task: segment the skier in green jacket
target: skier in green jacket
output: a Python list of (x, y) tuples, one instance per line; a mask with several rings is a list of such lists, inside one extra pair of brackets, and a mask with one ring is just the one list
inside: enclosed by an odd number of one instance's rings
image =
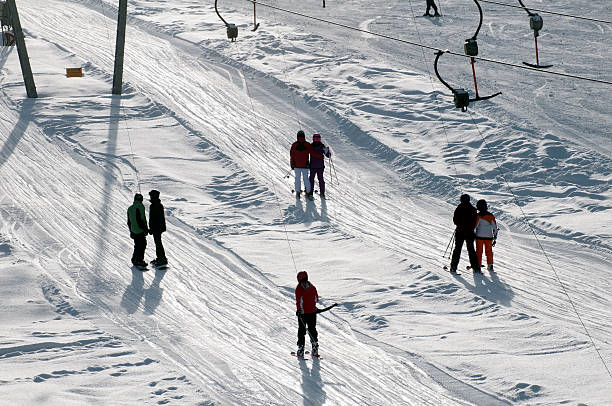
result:
[(145, 208), (143, 204), (143, 196), (138, 192), (134, 197), (134, 203), (127, 209), (127, 222), (130, 232), (130, 236), (134, 241), (134, 249), (132, 257), (132, 264), (139, 267), (145, 267), (148, 265), (144, 260), (144, 255), (147, 243), (146, 238), (149, 231), (147, 226), (147, 222), (145, 212)]

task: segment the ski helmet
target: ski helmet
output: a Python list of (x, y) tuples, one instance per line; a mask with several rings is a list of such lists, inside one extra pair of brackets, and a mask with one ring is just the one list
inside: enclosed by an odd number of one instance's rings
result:
[(137, 201), (141, 201), (141, 202), (143, 201), (143, 197), (140, 193), (136, 193), (134, 197), (134, 201), (136, 202)]
[(486, 201), (483, 199), (482, 199), (477, 202), (476, 207), (478, 210), (482, 212), (487, 211), (488, 208), (487, 205)]
[(297, 133), (297, 139), (305, 139), (305, 135), (304, 131), (300, 130)]
[(151, 190), (149, 193), (150, 198), (154, 199), (158, 199), (160, 195), (160, 192), (156, 190)]
[(318, 134), (313, 134), (313, 142), (318, 142), (316, 141), (320, 142), (321, 140), (321, 135), (317, 133)]
[(304, 280), (308, 280), (308, 275), (306, 271), (300, 271), (299, 273), (298, 271), (297, 278), (298, 282), (302, 282)]
[(470, 201), (470, 196), (467, 194), (462, 194), (460, 198), (460, 201), (463, 203), (469, 203)]

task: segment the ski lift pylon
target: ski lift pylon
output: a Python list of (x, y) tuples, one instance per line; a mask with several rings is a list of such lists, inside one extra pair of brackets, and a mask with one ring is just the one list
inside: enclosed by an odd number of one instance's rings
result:
[(538, 43), (537, 39), (539, 35), (539, 31), (543, 28), (543, 19), (539, 14), (531, 12), (523, 3), (522, 0), (518, 0), (520, 4), (527, 13), (530, 18), (529, 24), (534, 33), (534, 38), (536, 58), (536, 64), (526, 62), (522, 62), (527, 66), (534, 68), (542, 69), (546, 69), (552, 67), (552, 64), (546, 65), (541, 65), (539, 62), (539, 58)]

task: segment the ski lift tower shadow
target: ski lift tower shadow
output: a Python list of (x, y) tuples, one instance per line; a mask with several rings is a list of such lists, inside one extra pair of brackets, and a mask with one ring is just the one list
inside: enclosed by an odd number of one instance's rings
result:
[[(111, 98), (108, 125), (108, 135), (106, 145), (106, 152), (103, 172), (104, 180), (99, 218), (99, 230), (98, 235), (101, 236), (98, 243), (98, 248), (94, 258), (94, 268), (101, 270), (106, 262), (107, 248), (108, 244), (106, 238), (108, 234), (106, 231), (110, 226), (110, 219), (113, 191), (113, 187), (116, 183), (114, 179), (114, 170), (118, 136), (121, 117), (121, 95), (113, 95)], [(130, 202), (127, 202), (126, 209)]]
[(24, 99), (22, 102), (17, 122), (0, 149), (0, 168), (7, 162), (22, 138), (32, 118), (32, 113), (35, 101), (31, 99)]

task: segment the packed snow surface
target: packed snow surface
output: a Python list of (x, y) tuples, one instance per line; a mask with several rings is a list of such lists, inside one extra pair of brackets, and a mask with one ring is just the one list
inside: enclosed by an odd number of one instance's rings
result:
[[(433, 70), (434, 51), (366, 33), (370, 32), (460, 53), (478, 25), (477, 6), (469, 1), (443, 0), (440, 19), (423, 18), (424, 0), (369, 2), (361, 0), (316, 2), (262, 1), (256, 7), (259, 30), (253, 31), (253, 4), (244, 0), (218, 2), (220, 15), (240, 29), (237, 42), (230, 42), (212, 2), (130, 0), (122, 95), (111, 95), (118, 2), (107, 0), (33, 0), (17, 2), (39, 98), (27, 99), (16, 48), (0, 48), (0, 404), (15, 405), (474, 405), (612, 405), (611, 177), (612, 159), (610, 85), (479, 61), (474, 64), (481, 96), (503, 91), (494, 99), (471, 103), (466, 113), (454, 108), (451, 92), (438, 81)], [(612, 24), (541, 13), (545, 25), (538, 38), (540, 62), (555, 65), (550, 70), (611, 82), (612, 78)], [(453, 229), (452, 214), (461, 193), (487, 200), (500, 225), (493, 273), (452, 275), (445, 271)], [(169, 269), (141, 271), (131, 267), (132, 242), (126, 224), (126, 210), (136, 193), (160, 189), (169, 230), (164, 234)], [(478, 37), (480, 56), (515, 63), (536, 62), (528, 15), (524, 10), (483, 2), (484, 20)], [(321, 135), (334, 154), (326, 163), (327, 199), (295, 199), (288, 151), (298, 129)], [(318, 318), (321, 359), (296, 360), (295, 273), (305, 269), (321, 295), (320, 306), (339, 305)], [(612, 22), (608, 2), (532, 0), (526, 6)], [(446, 54), (439, 59), (439, 71), (446, 81), (475, 95), (470, 59)], [(83, 78), (66, 78), (67, 67), (83, 67)], [(150, 237), (145, 259), (154, 259), (154, 243)], [(464, 251), (460, 270), (468, 264)]]

